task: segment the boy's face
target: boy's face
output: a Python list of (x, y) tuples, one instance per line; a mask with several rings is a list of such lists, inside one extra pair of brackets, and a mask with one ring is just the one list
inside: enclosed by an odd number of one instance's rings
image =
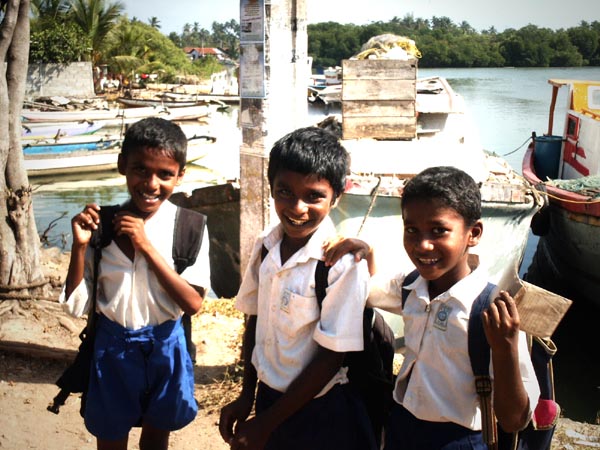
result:
[(158, 209), (171, 195), (174, 189), (182, 180), (185, 170), (179, 168), (179, 163), (162, 151), (147, 148), (134, 152), (126, 157), (119, 155), (118, 164), (119, 173), (126, 176), (126, 181), (132, 204), (142, 216), (149, 216), (155, 213)]
[(276, 212), (283, 227), (287, 242), (294, 245), (296, 250), (304, 246), (330, 211), (336, 204), (338, 199), (334, 197), (334, 191), (329, 181), (324, 178), (320, 179), (314, 174), (305, 175), (297, 172), (286, 170), (280, 170), (273, 179), (272, 194)]
[(444, 205), (438, 200), (413, 200), (403, 206), (404, 234), (404, 246), (408, 255), (422, 277), (429, 281), (430, 292), (434, 291), (437, 295), (447, 290), (471, 272), (468, 263), (468, 248), (477, 245), (483, 232), (481, 220), (472, 226), (468, 226), (461, 215), (455, 210)]

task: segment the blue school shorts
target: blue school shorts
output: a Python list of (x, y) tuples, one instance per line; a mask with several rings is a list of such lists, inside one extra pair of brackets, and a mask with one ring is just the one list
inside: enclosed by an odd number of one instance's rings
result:
[(482, 432), (472, 430), (451, 422), (432, 422), (418, 419), (401, 405), (394, 401), (385, 432), (385, 443), (384, 450), (417, 450), (430, 449), (453, 450), (488, 450), (487, 446), (483, 441)]
[[(375, 440), (364, 405), (347, 389), (341, 385), (337, 384), (324, 395), (313, 399), (279, 426), (271, 435), (264, 450), (330, 450), (334, 449), (355, 450), (376, 450)], [(271, 406), (283, 394), (260, 382), (258, 388), (255, 407), (258, 415)]]
[(102, 440), (121, 440), (127, 436), (132, 427), (146, 423), (158, 429), (173, 431), (188, 425), (196, 416), (197, 406), (194, 396), (194, 381), (193, 366), (187, 350), (181, 319), (132, 331), (100, 315), (98, 320), (93, 361), (84, 415), (85, 425), (91, 434)]

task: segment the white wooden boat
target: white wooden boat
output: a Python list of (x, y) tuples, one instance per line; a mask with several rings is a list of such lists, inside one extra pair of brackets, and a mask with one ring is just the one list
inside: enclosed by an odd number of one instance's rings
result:
[[(548, 207), (543, 209), (533, 220), (532, 231), (540, 237), (533, 261), (527, 272), (527, 280), (572, 298), (581, 298), (600, 306), (600, 273), (598, 269), (600, 260), (600, 81), (550, 79), (552, 94), (547, 135), (535, 136), (524, 157), (522, 170), (524, 177), (548, 194)], [(567, 92), (567, 108), (562, 134), (553, 134), (553, 123), (557, 93), (563, 87)]]
[[(98, 173), (116, 170), (118, 155), (121, 150), (121, 139), (113, 141), (98, 141), (95, 146), (88, 143), (83, 143), (79, 145), (67, 144), (46, 145), (44, 149), (34, 146), (24, 147), (24, 165), (29, 177), (36, 177), (90, 173)], [(215, 137), (203, 135), (188, 137), (187, 162), (191, 163), (205, 156), (211, 150), (211, 144), (215, 142)]]
[(207, 116), (210, 113), (207, 105), (175, 108), (157, 107), (150, 107), (98, 110), (94, 109), (63, 111), (37, 111), (24, 109), (21, 115), (25, 122), (77, 122), (86, 121), (91, 122), (104, 120), (119, 121), (135, 119), (141, 119), (147, 117), (161, 117), (170, 120), (193, 120)]
[[(402, 188), (409, 179), (427, 167), (448, 165), (458, 167), (471, 175), (481, 186), (484, 231), (481, 243), (472, 250), (489, 270), (491, 281), (507, 289), (514, 285), (527, 240), (531, 218), (542, 205), (541, 199), (535, 195), (530, 185), (503, 160), (488, 154), (482, 148), (477, 130), (467, 111), (462, 97), (455, 93), (444, 78), (435, 77), (412, 81), (413, 91), (416, 83), (416, 111), (412, 117), (391, 117), (390, 120), (417, 119), (408, 127), (409, 131), (403, 139), (372, 139), (363, 137), (343, 140), (343, 144), (351, 155), (351, 186), (331, 214), (340, 232), (347, 236), (361, 236), (377, 249), (378, 267), (411, 270), (412, 265), (403, 248), (403, 224), (400, 207)], [(384, 134), (388, 132), (379, 123), (376, 128)], [(358, 122), (361, 127), (368, 122), (364, 120)], [(342, 109), (348, 108), (342, 100)]]
[(138, 98), (118, 97), (117, 102), (128, 107), (146, 107), (150, 106), (157, 107), (166, 107), (170, 108), (185, 107), (200, 105), (206, 105), (208, 101), (202, 100), (196, 100), (192, 98), (185, 100), (171, 100), (167, 98), (164, 99), (160, 98)]
[(68, 136), (83, 135), (94, 133), (102, 128), (104, 124), (100, 122), (73, 122), (75, 123), (67, 122), (67, 123), (45, 124), (47, 123), (35, 126), (30, 126), (33, 124), (22, 124), (22, 140), (31, 140), (57, 138)]

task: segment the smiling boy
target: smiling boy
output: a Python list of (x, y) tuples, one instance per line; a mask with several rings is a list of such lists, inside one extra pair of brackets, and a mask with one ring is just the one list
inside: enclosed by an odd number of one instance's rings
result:
[[(193, 366), (187, 350), (181, 319), (183, 312), (191, 315), (197, 312), (210, 285), (208, 245), (202, 245), (196, 261), (179, 275), (176, 271), (172, 257), (173, 235), (177, 207), (168, 201), (176, 186), (180, 184), (185, 172), (187, 140), (179, 126), (161, 118), (148, 118), (135, 123), (126, 132), (118, 162), (118, 170), (125, 178), (130, 197), (119, 209), (113, 220), (114, 240), (103, 249), (97, 281), (98, 290), (96, 308), (98, 315), (93, 361), (84, 414), (86, 427), (97, 439), (98, 449), (126, 450), (131, 427), (141, 425), (140, 449), (167, 449), (170, 431), (182, 428), (193, 420), (197, 412), (194, 390)], [(73, 242), (69, 267), (64, 290), (60, 299), (75, 317), (89, 312), (93, 275), (93, 250), (89, 244), (93, 232), (100, 222), (100, 207), (92, 202), (72, 219)]]
[[(244, 381), (240, 397), (222, 409), (219, 427), (222, 436), (232, 449), (244, 448), (278, 450), (329, 450), (333, 448), (367, 450), (374, 448), (374, 440), (364, 408), (343, 386), (348, 382), (347, 368), (342, 367), (345, 352), (363, 350), (362, 320), (367, 291), (368, 271), (365, 262), (356, 263), (350, 255), (339, 260), (329, 271), (327, 292), (320, 309), (315, 292), (315, 272), (318, 261), (323, 259), (323, 242), (337, 234), (328, 213), (337, 203), (344, 190), (345, 178), (349, 168), (348, 155), (335, 136), (319, 128), (311, 127), (296, 130), (276, 142), (270, 153), (268, 175), (273, 201), (280, 222), (257, 238), (235, 305), (248, 316), (244, 340)], [(254, 404), (256, 411), (255, 417), (247, 419)]]

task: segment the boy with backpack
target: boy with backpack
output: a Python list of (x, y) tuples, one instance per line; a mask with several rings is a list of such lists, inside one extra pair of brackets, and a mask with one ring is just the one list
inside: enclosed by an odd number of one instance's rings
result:
[[(473, 179), (463, 171), (452, 167), (433, 167), (425, 170), (409, 181), (404, 188), (401, 203), (404, 226), (404, 247), (417, 271), (413, 276), (402, 273), (387, 279), (373, 278), (367, 304), (403, 315), (406, 350), (394, 391), (394, 401), (385, 432), (385, 449), (488, 449), (485, 441), (492, 442), (494, 413), (503, 431), (513, 432), (526, 428), (538, 400), (540, 391), (529, 354), (525, 333), (519, 330), (519, 316), (514, 300), (504, 291), (491, 295), (496, 289), (488, 283), (485, 269), (478, 265), (478, 257), (469, 254), (469, 249), (477, 245), (483, 233), (480, 190)], [(479, 297), (493, 299), (481, 315), (485, 336), (491, 350), (491, 371), (493, 384), (478, 378), (480, 390), (478, 394), (469, 355), (470, 349), (469, 329), (475, 303), (479, 303)], [(341, 254), (352, 252), (358, 260), (366, 256), (372, 274), (376, 268), (372, 250), (364, 241), (346, 238), (328, 250), (327, 262), (332, 263)]]
[[(275, 143), (270, 153), (268, 168), (268, 178), (279, 223), (267, 230), (257, 239), (237, 297), (236, 306), (248, 316), (243, 343), (244, 374), (242, 391), (237, 399), (222, 409), (219, 424), (220, 434), (232, 449), (246, 448), (276, 450), (329, 450), (334, 448), (364, 450), (375, 449), (374, 439), (363, 404), (343, 386), (348, 383), (347, 368), (343, 366), (345, 353), (363, 349), (362, 323), (369, 276), (365, 262), (355, 263), (351, 255), (341, 258), (328, 272), (326, 294), (322, 304), (318, 304), (315, 282), (316, 267), (323, 258), (323, 242), (335, 235), (335, 228), (328, 215), (344, 191), (346, 175), (349, 169), (349, 156), (335, 136), (321, 128), (309, 127), (291, 132)], [(256, 415), (248, 420), (253, 405)]]
[[(82, 412), (87, 429), (96, 437), (98, 449), (127, 449), (128, 434), (133, 426), (141, 426), (140, 449), (167, 449), (170, 431), (182, 428), (193, 420), (198, 410), (194, 395), (194, 374), (181, 321), (182, 313), (192, 315), (197, 312), (210, 285), (208, 245), (202, 245), (194, 262), (179, 274), (173, 256), (173, 231), (179, 209), (168, 200), (185, 173), (187, 138), (178, 125), (160, 118), (148, 118), (135, 123), (126, 132), (118, 160), (118, 171), (125, 176), (130, 198), (115, 212), (112, 222), (101, 224), (113, 235), (112, 242), (102, 249), (96, 277), (94, 271), (93, 250), (90, 243), (94, 232), (100, 227), (101, 208), (92, 202), (72, 219), (73, 245), (65, 286), (60, 299), (72, 315), (97, 314), (93, 355), (85, 406)], [(95, 312), (90, 310), (91, 292), (96, 292)]]

